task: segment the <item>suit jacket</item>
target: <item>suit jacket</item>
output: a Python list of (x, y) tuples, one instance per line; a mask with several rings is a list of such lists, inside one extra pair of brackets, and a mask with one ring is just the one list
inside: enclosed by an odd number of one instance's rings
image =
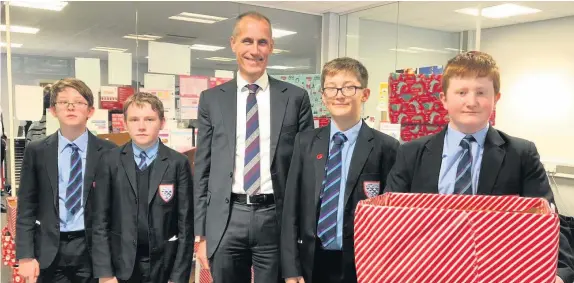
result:
[[(330, 126), (298, 134), (294, 142), (295, 147), (286, 189), (282, 224), (281, 243), (281, 258), (283, 277), (287, 278), (303, 276), (306, 282), (311, 282), (313, 269), (317, 235), (317, 225), (322, 185), (325, 174), (325, 167), (329, 152), (330, 132)], [(395, 139), (371, 128), (363, 122), (356, 142), (350, 165), (346, 183), (343, 234), (343, 258), (346, 278), (352, 282), (351, 277), (356, 278), (354, 259), (354, 214), (358, 202), (368, 198), (364, 188), (364, 181), (380, 181), (379, 193), (383, 192), (387, 175), (394, 164), (399, 142)]]
[[(149, 191), (147, 195), (139, 195), (136, 178), (136, 171), (132, 143), (129, 143), (110, 151), (102, 157), (101, 165), (97, 175), (93, 202), (94, 213), (93, 224), (93, 243), (96, 248), (92, 255), (94, 278), (113, 277), (123, 280), (128, 280), (132, 274), (136, 261), (138, 230), (137, 218), (138, 210), (138, 201), (146, 201), (149, 206), (148, 222), (149, 228), (150, 266), (152, 282), (163, 282), (188, 283), (191, 271), (194, 237), (193, 239), (192, 183), (191, 169), (188, 158), (160, 143), (157, 156), (152, 164), (149, 182)], [(160, 191), (160, 185), (172, 185), (171, 197)]]
[[(534, 143), (526, 140), (510, 136), (489, 126), (485, 141), (477, 192), (480, 195), (519, 195), (525, 197), (541, 197), (553, 202), (553, 194), (544, 168)], [(392, 192), (415, 193), (438, 193), (439, 172), (441, 167), (443, 146), (446, 131), (446, 127), (440, 133), (418, 139), (402, 145), (398, 151), (395, 165), (388, 177), (386, 191)], [(571, 265), (572, 261), (572, 251), (565, 237), (561, 232), (560, 241), (559, 264), (558, 275), (566, 282), (572, 282), (574, 278), (574, 269)]]
[[(18, 204), (16, 224), (16, 252), (17, 259), (34, 258), (38, 260), (41, 269), (49, 267), (53, 261), (58, 251), (60, 239), (59, 195), (58, 158), (58, 133), (56, 132), (42, 139), (31, 142), (26, 146), (21, 171), (20, 186), (18, 190)], [(101, 155), (109, 149), (116, 147), (114, 143), (98, 138), (88, 131), (88, 142), (83, 186), (84, 220), (88, 251), (91, 252), (91, 218), (92, 210), (90, 203), (92, 193), (92, 185)]]
[[(195, 158), (195, 201), (194, 205), (195, 213), (195, 233), (199, 236), (206, 236), (208, 257), (212, 256), (219, 244), (228, 223), (231, 204), (231, 189), (233, 180), (236, 144), (237, 81), (235, 79), (216, 87), (205, 91), (201, 95), (199, 104), (197, 150)], [(309, 97), (306, 91), (291, 84), (269, 77), (270, 90), (271, 122), (271, 175), (278, 222), (281, 218), (284, 191), (296, 134), (303, 131), (313, 129), (313, 120)]]

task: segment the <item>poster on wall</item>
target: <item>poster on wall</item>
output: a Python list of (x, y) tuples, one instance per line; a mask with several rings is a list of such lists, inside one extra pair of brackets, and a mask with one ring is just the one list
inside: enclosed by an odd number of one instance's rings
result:
[(122, 87), (108, 86), (101, 86), (101, 92), (100, 103), (102, 109), (113, 110), (123, 110), (123, 104), (130, 96), (134, 94), (134, 88), (127, 86)]
[(180, 119), (197, 119), (198, 108), (200, 93), (209, 88), (209, 77), (205, 76), (180, 76), (180, 115)]
[(109, 115), (108, 110), (104, 109), (95, 109), (94, 113), (90, 119), (88, 120), (87, 127), (94, 135), (105, 134), (109, 134), (109, 128), (108, 119)]
[(112, 113), (111, 115), (112, 133), (119, 133), (124, 132), (126, 131), (124, 123), (124, 115), (121, 113)]
[(388, 111), (389, 96), (388, 91), (388, 83), (386, 82), (381, 82), (379, 85), (379, 102), (377, 108), (378, 111)]
[(284, 75), (272, 76), (275, 78), (295, 85), (307, 90), (309, 96), (313, 114), (314, 117), (331, 117), (327, 109), (324, 105), (322, 101), (321, 88), (321, 74), (302, 74), (300, 75)]
[(233, 79), (231, 78), (225, 78), (215, 77), (211, 77), (209, 80), (209, 88), (212, 88), (222, 84), (231, 80)]

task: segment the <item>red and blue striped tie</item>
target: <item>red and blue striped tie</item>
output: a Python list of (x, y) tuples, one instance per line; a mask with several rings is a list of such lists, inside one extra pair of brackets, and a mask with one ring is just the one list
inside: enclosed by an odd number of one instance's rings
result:
[(67, 189), (66, 190), (66, 197), (65, 206), (69, 213), (73, 216), (80, 210), (81, 206), (81, 190), (83, 181), (82, 166), (82, 161), (78, 151), (79, 149), (75, 144), (71, 143), (67, 146), (71, 148), (72, 152), (70, 160), (70, 172)]
[(247, 195), (255, 195), (260, 189), (260, 142), (258, 108), (256, 94), (259, 86), (255, 84), (249, 84), (247, 87), (249, 91), (246, 106), (246, 131), (244, 169), (244, 188)]
[(336, 238), (337, 216), (341, 184), (342, 170), (342, 152), (343, 144), (347, 141), (347, 137), (342, 132), (337, 132), (333, 137), (333, 142), (334, 144), (329, 154), (329, 158), (326, 165), (326, 169), (325, 178), (322, 184), (323, 188), (321, 195), (321, 203), (320, 212), (317, 229), (317, 233), (322, 242), (322, 246), (326, 247), (332, 243)]
[(460, 145), (464, 150), (460, 161), (458, 165), (455, 183), (454, 194), (473, 194), (472, 183), (472, 176), (471, 171), (472, 163), (471, 146), (471, 142), (475, 141), (473, 136), (469, 135), (461, 140)]

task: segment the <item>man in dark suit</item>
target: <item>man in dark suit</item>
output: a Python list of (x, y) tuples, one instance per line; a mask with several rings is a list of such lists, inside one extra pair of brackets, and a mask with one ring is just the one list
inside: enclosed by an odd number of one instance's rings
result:
[(362, 107), (370, 95), (367, 70), (359, 61), (349, 58), (337, 58), (324, 65), (322, 73), (322, 99), (332, 116), (331, 123), (325, 127), (298, 134), (294, 141), (295, 147), (286, 187), (281, 234), (281, 259), (283, 275), (287, 283), (307, 282), (320, 283), (350, 283), (357, 282), (354, 260), (354, 214), (357, 204), (361, 200), (376, 196), (382, 193), (387, 175), (394, 163), (399, 143), (396, 139), (371, 128), (361, 119)]
[(135, 93), (124, 104), (125, 123), (131, 139), (127, 144), (110, 151), (103, 156), (96, 180), (93, 202), (94, 211), (93, 226), (93, 256), (94, 276), (102, 282), (158, 283), (163, 282), (188, 283), (191, 270), (193, 251), (192, 177), (190, 163), (184, 155), (164, 145), (158, 138), (159, 134), (165, 123), (163, 103), (156, 96), (148, 93)]
[(214, 88), (204, 91), (200, 98), (198, 119), (199, 129), (197, 142), (198, 146), (195, 158), (195, 231), (200, 240), (198, 258), (203, 267), (210, 267), (214, 283), (231, 282), (250, 282), (252, 264), (256, 283), (268, 283), (281, 281), (279, 273), (279, 236), (284, 190), (296, 133), (314, 128), (309, 98), (306, 91), (290, 84), (271, 78), (266, 72), (268, 57), (273, 51), (271, 24), (267, 18), (257, 12), (248, 12), (238, 17), (231, 41), (232, 48), (235, 53), (239, 67), (237, 78)]
[[(388, 177), (386, 190), (392, 192), (497, 195), (519, 195), (525, 197), (543, 197), (553, 203), (553, 194), (535, 145), (529, 141), (511, 136), (490, 126), (489, 119), (500, 96), (500, 74), (494, 59), (488, 54), (474, 51), (460, 54), (448, 62), (443, 75), (443, 91), (441, 100), (450, 117), (450, 123), (443, 131), (435, 135), (425, 137), (403, 144), (398, 151), (395, 165)], [(574, 275), (571, 265), (572, 253), (565, 238), (561, 234), (558, 281), (573, 282)]]
[(30, 282), (94, 282), (90, 257), (91, 219), (91, 211), (90, 202), (95, 172), (101, 155), (108, 149), (115, 147), (115, 144), (96, 137), (87, 130), (87, 121), (94, 113), (94, 96), (85, 83), (76, 79), (70, 78), (60, 80), (51, 87), (50, 112), (59, 120), (60, 128), (57, 132), (47, 137), (30, 143), (26, 148), (23, 161), (18, 196), (16, 251), (16, 256), (19, 261), (19, 273)]

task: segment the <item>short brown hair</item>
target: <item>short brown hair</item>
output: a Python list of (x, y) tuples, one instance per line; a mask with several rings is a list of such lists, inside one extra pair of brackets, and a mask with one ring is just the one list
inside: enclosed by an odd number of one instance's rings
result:
[(50, 106), (55, 107), (58, 94), (66, 88), (71, 88), (76, 90), (81, 96), (85, 98), (88, 103), (88, 107), (93, 107), (94, 103), (94, 97), (92, 92), (90, 88), (81, 80), (74, 78), (66, 78), (59, 80), (54, 83), (51, 88), (50, 97)]
[(321, 76), (321, 87), (324, 87), (325, 80), (327, 76), (332, 76), (338, 73), (343, 72), (347, 72), (351, 73), (356, 76), (361, 85), (361, 87), (366, 88), (368, 87), (368, 71), (362, 63), (355, 59), (347, 57), (340, 57), (332, 60), (326, 63), (323, 68)]
[(479, 77), (489, 77), (493, 82), (495, 94), (500, 93), (500, 75), (498, 66), (492, 56), (486, 53), (477, 51), (470, 51), (468, 52), (462, 53), (448, 61), (442, 79), (442, 84), (443, 92), (446, 94), (449, 84), (449, 79), (456, 77), (466, 77), (470, 76)]
[(272, 38), (272, 29), (270, 20), (267, 17), (260, 13), (255, 11), (249, 11), (239, 15), (236, 19), (234, 26), (233, 33), (232, 35), (235, 36), (239, 33), (238, 28), (240, 21), (245, 18), (250, 18), (258, 20), (267, 22), (269, 26), (271, 35)]
[(149, 104), (154, 111), (158, 113), (160, 120), (164, 120), (164, 109), (163, 104), (157, 96), (150, 93), (144, 92), (137, 92), (128, 98), (124, 103), (123, 108), (124, 116), (124, 120), (128, 119), (127, 118), (127, 110), (129, 106), (133, 104), (142, 108), (145, 103)]

